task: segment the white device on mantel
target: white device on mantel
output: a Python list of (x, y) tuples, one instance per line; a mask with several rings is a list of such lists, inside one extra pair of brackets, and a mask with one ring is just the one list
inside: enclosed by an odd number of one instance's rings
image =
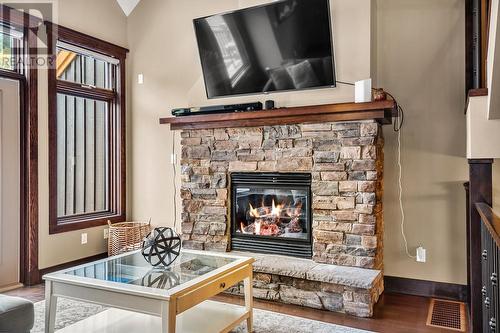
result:
[(365, 79), (367, 80), (356, 81), (355, 84), (355, 103), (371, 102), (372, 96), (372, 80), (370, 79)]

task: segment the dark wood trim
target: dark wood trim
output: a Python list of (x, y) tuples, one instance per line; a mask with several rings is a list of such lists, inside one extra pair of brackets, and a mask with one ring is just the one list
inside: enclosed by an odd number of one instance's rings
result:
[(11, 25), (17, 28), (22, 28), (20, 29), (28, 28), (32, 28), (37, 29), (43, 24), (42, 20), (36, 17), (12, 8), (7, 5), (0, 4), (0, 21), (9, 23)]
[[(48, 47), (51, 52), (51, 63), (56, 64), (56, 48), (58, 40), (114, 57), (119, 60), (120, 80), (116, 91), (97, 88), (87, 88), (82, 85), (57, 79), (55, 66), (51, 66), (48, 71), (49, 103), (49, 234), (53, 234), (90, 228), (107, 224), (108, 220), (112, 222), (120, 222), (126, 220), (126, 124), (125, 85), (126, 81), (125, 62), (128, 50), (67, 28), (46, 22), (48, 37)], [(61, 218), (57, 218), (57, 99), (58, 92), (80, 97), (102, 100), (110, 103), (109, 111), (110, 115), (109, 143), (114, 141), (114, 135), (118, 135), (120, 139), (118, 143), (110, 149), (109, 205), (110, 211)]]
[(108, 257), (108, 253), (106, 252), (104, 253), (103, 253), (76, 260), (66, 263), (53, 266), (46, 268), (40, 270), (40, 276), (42, 277), (47, 274), (77, 266), (89, 263), (103, 259)]
[(125, 58), (129, 50), (125, 48), (91, 36), (82, 33), (56, 24), (51, 22), (46, 21), (45, 24), (47, 27), (47, 33), (53, 36), (52, 38), (63, 40), (68, 43), (77, 46), (95, 51), (111, 57), (121, 59)]
[(125, 214), (101, 213), (94, 214), (83, 215), (79, 218), (75, 216), (70, 218), (60, 218), (57, 220), (57, 224), (49, 224), (49, 234), (55, 234), (78, 230), (107, 225), (108, 221), (112, 223), (123, 222), (126, 218)]
[(487, 68), (486, 66), (488, 50), (490, 20), (491, 12), (491, 0), (465, 0), (465, 56), (466, 62), (465, 66), (466, 82), (466, 92), (470, 89), (486, 87), (487, 83)]
[(86, 98), (97, 99), (103, 101), (111, 101), (115, 99), (117, 95), (117, 93), (113, 91), (105, 89), (93, 87), (86, 87), (76, 83), (65, 81), (60, 80), (56, 80), (56, 88), (58, 92), (74, 96)]
[(214, 128), (237, 127), (266, 126), (285, 124), (310, 123), (332, 121), (346, 121), (374, 119), (387, 123), (391, 122), (392, 111), (394, 107), (394, 101), (390, 100), (373, 102), (363, 103), (345, 103), (311, 106), (307, 106), (284, 108), (272, 110), (202, 115), (198, 115), (179, 117), (166, 117), (160, 119), (160, 124), (170, 124), (171, 130), (190, 129), (201, 129)]
[(473, 4), (473, 0), (465, 0), (465, 78), (466, 94), (471, 89), (475, 88), (473, 76), (473, 60), (472, 62), (473, 54), (473, 32), (472, 28), (473, 24), (473, 12), (472, 8)]
[(481, 87), (487, 87), (487, 60), (488, 52), (489, 36), (489, 32), (491, 12), (491, 5), (490, 0), (481, 0), (480, 9), (481, 7), (481, 25), (480, 29), (481, 37), (481, 60), (480, 64), (481, 76)]
[(26, 79), (25, 75), (22, 74), (14, 71), (4, 70), (5, 69), (0, 69), (0, 77), (6, 78), (14, 80), (24, 80)]
[(500, 249), (500, 218), (494, 212), (491, 206), (484, 203), (476, 203), (475, 206), (478, 211), (484, 225), (485, 225), (496, 244)]
[(389, 276), (384, 276), (384, 291), (388, 293), (393, 293), (426, 297), (435, 298), (447, 299), (466, 302), (467, 297), (467, 286), (458, 284), (437, 282), (431, 281)]
[[(24, 31), (25, 37), (23, 41), (25, 52), (24, 56), (30, 65), (25, 70), (25, 75), (16, 72), (0, 70), (0, 77), (19, 81), (20, 97), (20, 118), (21, 122), (20, 133), (21, 154), (20, 161), (20, 282), (26, 285), (31, 285), (39, 283), (38, 260), (38, 74), (37, 61), (30, 61), (37, 56), (37, 29), (26, 27)], [(4, 13), (1, 19), (5, 21), (6, 17)], [(0, 5), (0, 13), (5, 7)]]
[(482, 332), (483, 328), (482, 317), (482, 297), (481, 290), (482, 286), (481, 265), (481, 230), (481, 217), (475, 206), (476, 203), (483, 203), (492, 206), (492, 159), (469, 159), (469, 208), (468, 213), (469, 215), (467, 229), (467, 237), (469, 238), (470, 250), (468, 255), (470, 270), (470, 318), (471, 328), (473, 332)]
[(488, 88), (479, 88), (475, 89), (471, 89), (468, 91), (468, 95), (469, 99), (471, 97), (488, 96)]
[[(466, 253), (467, 259), (466, 257), (467, 263), (467, 302), (470, 310), (471, 302), (471, 297), (470, 299), (471, 291), (470, 284), (471, 278), (470, 255), (470, 248), (471, 246), (469, 237), (466, 237)], [(468, 235), (469, 234), (470, 222), (470, 215), (468, 214), (470, 207), (470, 183), (468, 182), (463, 183), (466, 194), (466, 234)]]
[(488, 88), (478, 88), (476, 89), (471, 89), (468, 91), (466, 104), (465, 105), (464, 114), (467, 114), (468, 109), (470, 101), (471, 98), (476, 97), (488, 96)]
[(27, 38), (28, 54), (30, 58), (30, 66), (26, 73), (27, 77), (27, 96), (28, 118), (27, 127), (28, 125), (28, 145), (25, 152), (28, 158), (27, 174), (28, 180), (27, 196), (28, 200), (28, 218), (27, 233), (28, 241), (25, 246), (29, 255), (25, 263), (28, 268), (27, 277), (25, 284), (32, 285), (38, 283), (40, 279), (38, 268), (39, 225), (38, 178), (38, 68), (36, 59), (38, 52), (38, 30), (32, 28), (27, 30)]

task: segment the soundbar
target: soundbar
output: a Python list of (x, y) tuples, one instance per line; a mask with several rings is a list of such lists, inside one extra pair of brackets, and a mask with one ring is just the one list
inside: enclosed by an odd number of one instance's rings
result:
[(254, 111), (262, 110), (263, 106), (261, 102), (257, 102), (253, 103), (248, 103), (227, 105), (207, 106), (203, 107), (181, 108), (176, 108), (171, 111), (172, 115), (177, 117), (180, 116), (185, 116), (205, 114), (224, 113)]

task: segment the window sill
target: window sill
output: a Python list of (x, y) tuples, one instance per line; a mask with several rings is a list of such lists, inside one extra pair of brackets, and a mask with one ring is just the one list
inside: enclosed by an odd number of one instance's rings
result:
[(57, 223), (51, 223), (49, 226), (49, 235), (85, 229), (107, 225), (109, 220), (112, 223), (124, 222), (126, 219), (124, 214), (120, 215), (105, 213), (101, 213), (90, 216), (85, 216), (66, 218), (61, 218), (57, 220)]

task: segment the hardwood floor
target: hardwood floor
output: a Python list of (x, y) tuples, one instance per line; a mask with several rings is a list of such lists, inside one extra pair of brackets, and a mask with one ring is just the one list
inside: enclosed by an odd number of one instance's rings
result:
[(13, 290), (3, 293), (3, 294), (27, 299), (35, 303), (41, 301), (45, 299), (45, 289), (43, 284), (40, 284), (35, 286), (29, 287), (25, 287)]
[[(421, 333), (454, 332), (449, 330), (439, 329), (426, 326), (427, 313), (430, 300), (424, 297), (413, 296), (397, 294), (384, 294), (376, 306), (373, 318), (366, 319), (358, 318), (346, 315), (296, 306), (259, 300), (255, 300), (254, 304), (256, 308), (301, 317), (345, 326), (378, 332), (403, 333)], [(44, 285), (38, 285), (31, 287), (26, 287), (6, 292), (7, 295), (22, 297), (30, 300), (34, 302), (44, 300)], [(224, 295), (214, 297), (215, 300), (225, 302), (237, 304), (243, 304), (243, 299), (239, 297)]]

